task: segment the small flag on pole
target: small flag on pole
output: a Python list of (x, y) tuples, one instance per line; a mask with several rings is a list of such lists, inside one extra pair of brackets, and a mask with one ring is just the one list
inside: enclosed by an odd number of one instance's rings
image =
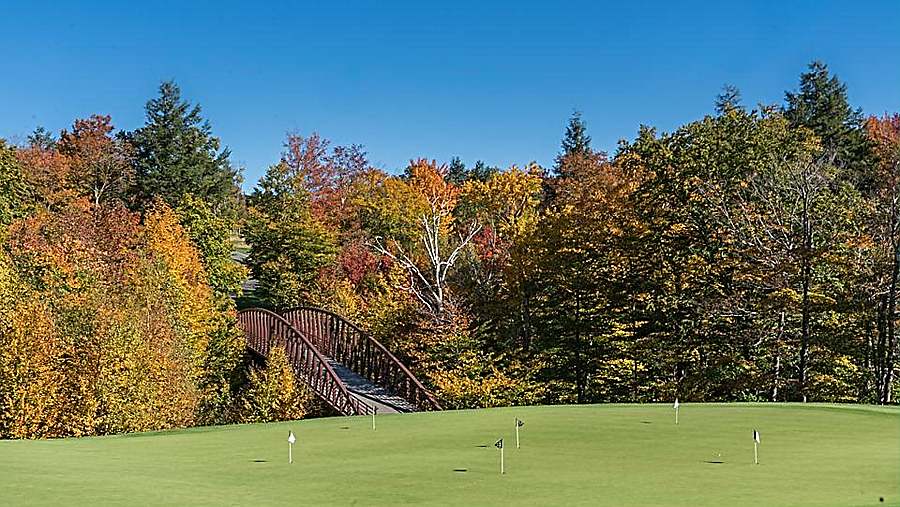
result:
[(758, 431), (754, 429), (753, 431), (754, 451), (754, 463), (758, 465), (758, 446), (760, 442), (760, 435)]
[(293, 464), (292, 454), (292, 450), (293, 446), (296, 441), (296, 437), (291, 430), (289, 433), (288, 441), (289, 445), (289, 463)]
[(519, 449), (520, 447), (519, 432), (519, 428), (523, 427), (525, 423), (517, 418), (515, 419), (516, 425), (515, 423), (516, 435), (516, 448)]
[(500, 468), (501, 474), (505, 474), (504, 463), (504, 450), (503, 439), (501, 438), (493, 445), (500, 450)]
[(678, 418), (679, 410), (680, 405), (678, 399), (676, 398), (674, 403), (675, 417), (675, 423), (677, 426), (678, 422)]

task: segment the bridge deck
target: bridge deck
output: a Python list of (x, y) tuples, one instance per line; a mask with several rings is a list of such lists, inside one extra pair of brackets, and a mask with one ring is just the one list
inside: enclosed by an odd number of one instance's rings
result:
[(329, 364), (351, 394), (363, 403), (376, 408), (378, 413), (414, 412), (416, 408), (403, 398), (375, 384), (351, 370), (344, 365), (328, 357)]

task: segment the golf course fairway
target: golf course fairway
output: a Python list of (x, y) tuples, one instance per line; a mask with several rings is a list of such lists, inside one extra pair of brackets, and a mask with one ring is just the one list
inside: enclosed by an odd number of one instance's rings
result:
[[(792, 404), (681, 404), (677, 427), (671, 405), (607, 405), (526, 407), (378, 416), (376, 431), (368, 417), (326, 418), (282, 423), (213, 427), (120, 436), (42, 441), (0, 441), (0, 505), (394, 505), (398, 504), (513, 505), (680, 505), (831, 506), (900, 505), (900, 408), (852, 405)], [(754, 464), (752, 430), (760, 431), (759, 464)], [(294, 464), (288, 464), (288, 431), (295, 433)], [(500, 475), (500, 450), (493, 444), (503, 437), (506, 475)], [(520, 450), (515, 445), (515, 418), (523, 420)]]

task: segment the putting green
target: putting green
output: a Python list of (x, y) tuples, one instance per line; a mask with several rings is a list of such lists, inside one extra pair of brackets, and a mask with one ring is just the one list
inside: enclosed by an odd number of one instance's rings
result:
[[(334, 418), (285, 423), (218, 427), (112, 437), (38, 441), (0, 441), (0, 504), (145, 505), (350, 505), (439, 504), (484, 505), (900, 505), (900, 409), (863, 406), (772, 404), (681, 404), (680, 424), (676, 427), (671, 405), (605, 405), (511, 408), (379, 416), (375, 432), (368, 417)], [(506, 476), (499, 475), (499, 450), (492, 444), (502, 436), (505, 440)], [(752, 429), (760, 430), (759, 465), (753, 465)], [(287, 464), (289, 429), (297, 435), (293, 465)], [(515, 449), (514, 418), (522, 418), (521, 449)]]

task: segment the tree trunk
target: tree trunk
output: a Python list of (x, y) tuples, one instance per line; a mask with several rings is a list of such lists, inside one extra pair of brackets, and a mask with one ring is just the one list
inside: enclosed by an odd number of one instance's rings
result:
[(803, 403), (807, 401), (806, 382), (807, 384), (807, 369), (810, 329), (810, 309), (809, 292), (811, 269), (809, 259), (805, 258), (803, 263), (802, 288), (801, 342), (800, 345), (799, 368), (799, 388)]
[(586, 388), (584, 380), (585, 374), (583, 363), (581, 340), (580, 311), (580, 301), (577, 293), (575, 297), (576, 302), (575, 315), (574, 321), (576, 330), (575, 335), (576, 365), (576, 379), (577, 403), (581, 404), (585, 403)]
[(776, 356), (773, 378), (773, 384), (771, 394), (771, 401), (774, 402), (778, 401), (779, 388), (780, 384), (781, 366), (781, 341), (783, 336), (785, 324), (785, 311), (780, 312), (779, 329), (775, 344)]
[(882, 374), (883, 378), (878, 400), (882, 404), (888, 404), (891, 400), (896, 343), (895, 330), (896, 298), (898, 275), (900, 275), (900, 244), (895, 240), (893, 245), (894, 250), (891, 281), (889, 286), (886, 325), (887, 333), (886, 346), (884, 352), (884, 361), (882, 367)]

